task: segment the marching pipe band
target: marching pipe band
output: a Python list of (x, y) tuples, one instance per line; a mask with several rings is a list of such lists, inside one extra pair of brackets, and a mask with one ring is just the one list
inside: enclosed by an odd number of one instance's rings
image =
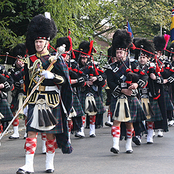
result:
[[(56, 49), (60, 50), (61, 45), (65, 44), (65, 52), (55, 58), (56, 53), (51, 55), (48, 50), (48, 43), (56, 34), (54, 22), (47, 13), (46, 17), (42, 15), (38, 15), (34, 17), (29, 25), (27, 33), (25, 48), (23, 49), (24, 54), (18, 50), (17, 54), (24, 58), (15, 60), (15, 68), (9, 70), (9, 75), (1, 65), (1, 72), (2, 80), (0, 83), (2, 105), (0, 119), (1, 123), (12, 120), (13, 116), (24, 97), (15, 97), (24, 94), (30, 98), (27, 102), (28, 108), (23, 112), (27, 115), (26, 130), (27, 132), (26, 143), (30, 144), (31, 148), (25, 147), (26, 151), (26, 164), (18, 169), (17, 174), (34, 173), (33, 162), (35, 150), (37, 143), (37, 131), (45, 135), (44, 141), (46, 156), (46, 173), (54, 173), (54, 157), (56, 147), (61, 148), (63, 153), (72, 153), (70, 134), (75, 132), (75, 137), (84, 138), (86, 133), (84, 133), (85, 121), (89, 120), (89, 136), (95, 138), (96, 118), (101, 119), (106, 111), (102, 95), (102, 90), (107, 83), (107, 100), (109, 119), (106, 125), (111, 127), (111, 132), (113, 144), (110, 150), (113, 154), (118, 154), (120, 150), (119, 145), (120, 140), (124, 135), (126, 140), (125, 148), (126, 153), (133, 153), (132, 142), (137, 145), (141, 145), (141, 138), (145, 131), (147, 134), (147, 144), (153, 144), (154, 129), (158, 130), (158, 137), (163, 137), (163, 132), (168, 132), (168, 125), (173, 125), (173, 97), (172, 99), (174, 78), (173, 43), (167, 51), (164, 37), (154, 37), (153, 42), (146, 39), (139, 38), (133, 43), (132, 39), (126, 30), (117, 30), (113, 36), (112, 45), (108, 51), (108, 64), (102, 68), (98, 63), (94, 61), (93, 53), (96, 53), (92, 40), (81, 42), (77, 50), (73, 50), (72, 45), (72, 41), (69, 30), (68, 36), (57, 39)], [(2, 95), (11, 90), (14, 85), (13, 98), (10, 109), (8, 103), (5, 107), (6, 99)], [(14, 133), (8, 138), (13, 139), (18, 139), (19, 135), (18, 131), (19, 121), (17, 117), (13, 122)], [(37, 34), (36, 30), (39, 25), (45, 26), (45, 31), (41, 30)], [(136, 59), (130, 59), (130, 52), (133, 50)], [(29, 94), (38, 82), (40, 82), (31, 96)], [(164, 50), (169, 52), (168, 59), (164, 54)], [(102, 53), (101, 51), (98, 61), (101, 60)], [(49, 69), (48, 68), (51, 63), (50, 59), (54, 61)], [(28, 55), (26, 58), (26, 47), (28, 51)], [(44, 76), (41, 82), (38, 80)], [(6, 63), (8, 55), (6, 55)], [(7, 105), (8, 109), (4, 109)]]

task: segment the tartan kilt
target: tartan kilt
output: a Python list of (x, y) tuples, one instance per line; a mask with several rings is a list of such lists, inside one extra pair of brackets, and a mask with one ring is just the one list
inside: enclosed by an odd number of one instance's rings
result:
[[(96, 104), (98, 110), (97, 114), (102, 114), (106, 112), (106, 110), (103, 104), (103, 102), (100, 96), (97, 95), (97, 93), (93, 93)], [(80, 99), (80, 101), (82, 105), (83, 110), (85, 111), (85, 101), (87, 92), (81, 92), (79, 93)]]
[(0, 120), (2, 122), (11, 121), (13, 118), (13, 114), (10, 108), (10, 106), (6, 99), (1, 99), (0, 102), (0, 111), (4, 117), (4, 118)]
[(18, 96), (14, 96), (16, 97), (13, 97), (11, 104), (11, 106), (10, 107), (12, 112), (16, 112), (18, 108), (19, 103)]
[(164, 96), (166, 105), (166, 109), (169, 110), (174, 110), (174, 106), (170, 97), (169, 93), (166, 91), (164, 91)]
[[(135, 121), (139, 122), (145, 120), (146, 120), (145, 112), (144, 111), (142, 107), (140, 102), (137, 97), (130, 96), (132, 97), (127, 96), (128, 100), (129, 109), (130, 109), (131, 120), (128, 122), (137, 122)], [(117, 98), (111, 97), (111, 103), (110, 108), (112, 115), (114, 112), (117, 100)]]
[(158, 101), (151, 98), (149, 98), (150, 104), (154, 113), (155, 114), (150, 117), (152, 118), (145, 120), (147, 121), (154, 122), (155, 121), (159, 121), (163, 119), (162, 116), (158, 103)]
[(76, 118), (77, 117), (80, 117), (85, 115), (84, 111), (78, 97), (76, 94), (73, 94), (73, 106), (77, 114)]
[(51, 130), (47, 131), (43, 131), (30, 127), (30, 125), (32, 121), (32, 116), (34, 108), (35, 105), (33, 104), (29, 104), (28, 107), (27, 123), (26, 128), (27, 128), (27, 132), (29, 131), (38, 132), (47, 133), (56, 134), (63, 133), (63, 125), (62, 116), (60, 104), (56, 107), (55, 108), (51, 108), (53, 114), (56, 118), (58, 122), (58, 124)]
[(73, 122), (73, 126), (71, 130), (72, 134), (74, 131), (79, 131), (82, 125), (82, 118), (80, 117), (85, 116), (85, 114), (83, 110), (82, 106), (77, 95), (73, 93), (73, 104), (74, 110), (75, 110), (77, 115), (71, 118)]

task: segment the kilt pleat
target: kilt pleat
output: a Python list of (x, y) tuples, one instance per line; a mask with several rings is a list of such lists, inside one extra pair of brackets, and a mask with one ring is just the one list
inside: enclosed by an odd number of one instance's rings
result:
[(84, 111), (80, 102), (77, 95), (73, 94), (73, 106), (77, 114), (76, 118), (77, 117), (80, 117), (85, 115)]
[(6, 99), (1, 99), (0, 102), (0, 111), (4, 117), (5, 118), (1, 119), (1, 122), (10, 121), (13, 119), (13, 115), (11, 110), (10, 107), (10, 106)]
[(149, 99), (150, 103), (150, 104), (154, 113), (155, 114), (150, 117), (152, 118), (145, 120), (147, 121), (154, 122), (155, 121), (159, 121), (163, 119), (162, 116), (158, 103), (158, 101), (157, 100), (153, 100), (152, 98)]
[(164, 91), (164, 96), (167, 110), (174, 110), (174, 106), (170, 97), (169, 93), (166, 91)]

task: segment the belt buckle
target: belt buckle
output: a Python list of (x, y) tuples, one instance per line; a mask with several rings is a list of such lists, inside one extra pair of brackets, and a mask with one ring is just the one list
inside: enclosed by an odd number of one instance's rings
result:
[(45, 86), (41, 86), (40, 84), (39, 89), (39, 91), (45, 91)]

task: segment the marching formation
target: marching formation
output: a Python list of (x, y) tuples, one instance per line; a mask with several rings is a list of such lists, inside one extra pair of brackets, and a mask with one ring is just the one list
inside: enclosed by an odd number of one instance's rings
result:
[[(34, 169), (33, 164), (35, 151), (37, 146), (37, 135), (41, 132), (42, 142), (42, 152), (46, 154), (45, 173), (54, 173), (54, 163), (55, 149), (60, 148), (64, 154), (70, 154), (73, 150), (71, 143), (71, 134), (78, 138), (83, 138), (86, 136), (84, 132), (85, 124), (89, 131), (89, 137), (93, 138), (96, 136), (95, 129), (103, 126), (103, 115), (106, 111), (105, 105), (108, 106), (108, 121), (104, 124), (111, 127), (111, 131), (113, 146), (109, 149), (113, 154), (119, 154), (119, 140), (126, 139), (125, 152), (130, 154), (133, 153), (132, 142), (137, 145), (141, 145), (141, 137), (147, 133), (147, 144), (153, 144), (153, 138), (156, 131), (159, 137), (163, 137), (163, 132), (168, 132), (168, 126), (173, 125), (173, 112), (174, 108), (173, 104), (174, 60), (174, 44), (171, 44), (168, 56), (165, 56), (165, 52), (166, 40), (164, 36), (157, 36), (151, 41), (139, 38), (133, 40), (127, 30), (123, 29), (119, 29), (113, 34), (112, 45), (108, 50), (108, 64), (101, 68), (100, 62), (94, 61), (93, 55), (96, 51), (93, 45), (93, 40), (81, 42), (76, 50), (73, 49), (72, 40), (70, 36), (70, 30), (68, 37), (62, 37), (57, 39), (55, 52), (50, 52), (50, 41), (56, 36), (57, 28), (49, 13), (45, 12), (45, 16), (40, 14), (34, 17), (29, 24), (27, 31), (26, 40), (26, 44), (18, 44), (13, 51), (13, 56), (16, 57), (13, 67), (6, 71), (4, 66), (0, 66), (0, 126), (1, 136), (9, 121), (13, 126), (13, 133), (8, 139), (19, 139), (18, 125), (19, 127), (18, 109), (26, 117), (25, 126), (26, 124), (25, 145), (25, 162), (24, 166), (19, 167), (16, 174), (30, 174), (34, 173)], [(7, 91), (11, 91), (12, 100), (9, 105), (7, 99)], [(103, 96), (107, 94), (106, 105)]]

